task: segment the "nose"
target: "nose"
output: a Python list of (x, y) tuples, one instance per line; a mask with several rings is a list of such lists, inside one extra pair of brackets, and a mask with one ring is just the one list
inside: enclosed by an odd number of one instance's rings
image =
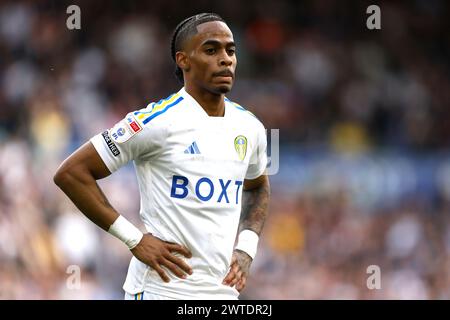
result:
[(232, 57), (231, 58), (225, 50), (220, 56), (219, 61), (219, 65), (222, 66), (231, 66), (233, 62)]

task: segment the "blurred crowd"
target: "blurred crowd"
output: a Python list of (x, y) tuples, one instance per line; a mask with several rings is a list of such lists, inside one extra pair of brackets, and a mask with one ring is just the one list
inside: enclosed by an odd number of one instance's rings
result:
[[(123, 299), (122, 285), (131, 255), (124, 245), (86, 219), (53, 183), (52, 178), (61, 161), (92, 136), (113, 125), (127, 113), (179, 90), (169, 49), (172, 31), (181, 20), (198, 12), (217, 12), (228, 21), (238, 46), (237, 83), (228, 97), (255, 113), (268, 129), (280, 129), (280, 172), (271, 177), (273, 192), (270, 211), (243, 299), (450, 299), (450, 85), (450, 7), (445, 0), (381, 1), (381, 30), (367, 30), (367, 1), (344, 5), (338, 1), (274, 1), (264, 0), (192, 1), (188, 7), (173, 0), (137, 1), (5, 1), (0, 3), (0, 299)], [(115, 208), (140, 228), (138, 188), (131, 164), (99, 183)], [(66, 7), (77, 3), (81, 10), (81, 30), (68, 30)], [(381, 289), (368, 289), (369, 266), (378, 266), (381, 272)]]

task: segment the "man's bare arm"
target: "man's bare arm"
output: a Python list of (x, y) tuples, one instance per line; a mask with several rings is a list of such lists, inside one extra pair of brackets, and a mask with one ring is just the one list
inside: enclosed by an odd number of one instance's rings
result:
[(104, 163), (91, 143), (87, 142), (77, 150), (63, 162), (57, 171), (54, 177), (54, 182), (72, 201), (85, 216), (107, 232), (113, 222), (119, 217), (119, 213), (113, 208), (104, 194), (98, 185), (96, 180), (104, 178), (111, 174), (109, 170)]
[[(270, 187), (269, 180), (267, 175), (263, 175), (256, 179), (244, 181), (244, 187), (242, 204), (241, 219), (239, 226), (239, 232), (246, 229), (250, 230), (260, 235), (264, 225), (268, 212), (268, 207), (270, 195)], [(232, 287), (235, 285), (238, 291), (242, 291), (245, 287), (252, 259), (246, 252), (236, 249), (233, 254), (230, 270), (224, 280), (223, 283)]]
[(267, 175), (263, 175), (258, 178), (253, 180), (245, 180), (244, 183), (241, 217), (239, 228), (239, 232), (245, 229), (251, 230), (260, 235), (264, 225), (268, 212), (268, 207), (270, 195), (270, 187), (269, 180)]
[[(111, 174), (110, 172), (91, 143), (87, 142), (66, 159), (61, 165), (54, 176), (54, 182), (72, 201), (81, 212), (88, 218), (107, 232), (115, 221), (121, 215), (113, 208), (97, 183), (96, 180), (106, 177)], [(189, 258), (192, 256), (188, 249), (178, 244), (170, 243), (166, 242), (154, 237), (150, 234), (145, 234), (140, 241), (131, 251), (136, 258), (150, 266), (156, 270), (164, 281), (168, 282), (169, 278), (160, 265), (164, 265), (176, 275), (181, 278), (185, 278), (185, 273), (191, 274), (192, 270), (184, 261), (172, 254), (173, 251), (178, 252)]]

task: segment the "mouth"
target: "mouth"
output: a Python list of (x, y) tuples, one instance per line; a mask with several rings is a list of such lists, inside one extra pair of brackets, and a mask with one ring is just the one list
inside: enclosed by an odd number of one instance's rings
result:
[(232, 80), (234, 77), (234, 73), (229, 70), (224, 70), (220, 72), (218, 72), (213, 74), (214, 77), (222, 78), (226, 80)]

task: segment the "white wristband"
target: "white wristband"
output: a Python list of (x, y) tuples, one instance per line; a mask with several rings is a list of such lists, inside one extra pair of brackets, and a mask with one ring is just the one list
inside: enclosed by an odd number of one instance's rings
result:
[(134, 248), (139, 243), (143, 236), (143, 233), (131, 223), (126, 219), (120, 215), (109, 228), (108, 232), (119, 239), (127, 245), (130, 250)]
[(251, 230), (247, 229), (246, 229), (242, 231), (241, 231), (238, 237), (238, 242), (235, 248), (245, 252), (253, 259), (254, 259), (256, 255), (259, 238), (258, 234)]

